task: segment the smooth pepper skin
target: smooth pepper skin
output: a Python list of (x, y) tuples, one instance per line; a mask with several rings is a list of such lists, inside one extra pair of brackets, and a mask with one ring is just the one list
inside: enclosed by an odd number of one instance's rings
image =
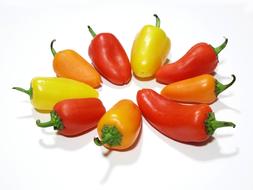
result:
[(183, 142), (189, 143), (194, 142), (204, 142), (208, 140), (211, 135), (212, 135), (216, 128), (226, 126), (236, 126), (230, 122), (226, 122), (216, 121), (213, 115), (212, 119), (208, 117), (214, 114), (213, 113), (212, 110), (208, 105), (204, 104), (181, 104), (177, 102), (171, 101), (150, 89), (143, 89), (138, 91), (137, 96), (137, 101), (140, 109), (142, 113), (145, 118), (153, 127), (166, 136), (178, 141)]
[[(114, 105), (110, 110), (106, 112), (100, 120), (97, 126), (97, 129), (100, 140), (97, 137), (94, 142), (99, 141), (99, 145), (104, 145), (106, 148), (114, 150), (126, 150), (133, 146), (136, 141), (138, 137), (141, 130), (141, 123), (142, 119), (141, 116), (141, 112), (137, 105), (130, 100), (124, 99)], [(112, 131), (110, 134), (110, 130)]]
[[(30, 96), (31, 102), (34, 107), (35, 108), (40, 111), (52, 111), (55, 104), (60, 101), (67, 99), (80, 98), (97, 98), (99, 94), (98, 93), (97, 91), (88, 85), (74, 80), (65, 78), (47, 77), (38, 77), (32, 79), (30, 89), (26, 91), (30, 92)], [(13, 88), (18, 90), (16, 86)]]
[[(130, 81), (131, 77), (131, 66), (127, 55), (123, 47), (119, 41), (113, 34), (109, 33), (101, 33), (96, 35), (93, 31), (94, 37), (90, 44), (88, 52), (93, 64), (100, 74), (105, 78), (112, 83), (116, 85), (122, 85), (126, 84)], [(89, 26), (89, 30), (93, 30), (90, 28)]]
[(165, 64), (162, 66), (160, 68), (156, 73), (155, 77), (157, 81), (164, 84), (168, 84), (174, 82), (197, 76), (203, 74), (212, 74), (214, 71), (218, 63), (218, 53), (225, 47), (227, 43), (227, 39), (225, 39), (225, 41), (221, 46), (217, 48), (213, 48), (212, 46), (206, 43), (199, 43), (195, 45), (181, 58), (177, 61), (173, 63), (169, 64)]
[(101, 79), (100, 75), (93, 66), (86, 61), (83, 57), (76, 52), (72, 50), (69, 49), (60, 51), (56, 53), (54, 49), (53, 48), (53, 44), (55, 40), (53, 40), (51, 44), (51, 49), (54, 56), (53, 64), (53, 68), (55, 72), (58, 77), (63, 77), (68, 78), (82, 82), (87, 84), (93, 87), (93, 88), (97, 88), (100, 87), (101, 83)]
[[(81, 99), (72, 99), (64, 100), (59, 102), (55, 105), (53, 110), (55, 110), (51, 112), (51, 121), (42, 123), (38, 119), (36, 122), (39, 127), (47, 127), (54, 126), (55, 130), (58, 130), (58, 134), (65, 136), (70, 137), (81, 135), (95, 128), (96, 128), (98, 122), (105, 112), (105, 108), (100, 100), (96, 98), (83, 98)], [(57, 117), (52, 117), (53, 114)]]
[(154, 77), (155, 73), (166, 60), (168, 54), (170, 49), (171, 43), (169, 38), (167, 37), (165, 32), (158, 26), (146, 25), (141, 30), (137, 35), (133, 43), (132, 49), (131, 52), (131, 65), (134, 73), (138, 78), (145, 79)]
[(169, 99), (181, 102), (190, 103), (203, 103), (210, 104), (216, 101), (217, 99), (218, 94), (225, 90), (235, 82), (235, 77), (233, 74), (233, 80), (229, 84), (225, 85), (222, 84), (213, 77), (212, 75), (208, 74), (204, 74), (199, 76), (172, 83), (164, 87), (161, 92), (162, 93), (160, 94)]

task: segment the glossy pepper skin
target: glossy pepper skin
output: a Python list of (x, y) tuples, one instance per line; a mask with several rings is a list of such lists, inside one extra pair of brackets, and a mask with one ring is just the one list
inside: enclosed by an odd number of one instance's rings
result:
[(221, 83), (212, 76), (213, 75), (208, 74), (204, 74), (199, 76), (172, 83), (164, 87), (161, 92), (161, 95), (169, 99), (181, 102), (190, 103), (203, 103), (210, 104), (217, 100), (217, 96), (222, 92), (228, 88), (235, 82), (236, 78), (234, 75), (232, 75), (233, 79), (230, 83), (225, 85)]
[(132, 147), (136, 141), (138, 137), (141, 130), (141, 112), (136, 104), (130, 100), (124, 99), (115, 104), (110, 110), (106, 112), (100, 120), (97, 126), (97, 130), (98, 132), (99, 138), (94, 138), (94, 142), (99, 146), (104, 145), (106, 148), (114, 150), (126, 150)]
[(182, 104), (172, 101), (171, 101), (150, 89), (143, 89), (138, 91), (137, 96), (137, 101), (140, 109), (143, 115), (146, 119), (153, 127), (166, 136), (178, 141), (188, 143), (194, 143), (206, 142), (216, 129), (221, 127), (230, 126), (235, 127), (235, 124), (231, 122), (216, 121), (214, 114), (209, 106), (205, 104)]
[(131, 77), (131, 66), (127, 55), (123, 47), (119, 41), (113, 34), (109, 33), (101, 33), (96, 35), (95, 33), (89, 25), (88, 28), (93, 37), (94, 37), (90, 44), (88, 52), (93, 64), (102, 76), (112, 83), (116, 85), (122, 85), (126, 84), (130, 81)]
[(90, 64), (81, 56), (76, 52), (72, 50), (69, 49), (56, 52), (54, 48), (53, 47), (53, 43), (57, 40), (53, 40), (50, 45), (52, 54), (54, 55), (53, 66), (53, 68), (55, 72), (58, 77), (63, 77), (79, 81), (87, 84), (93, 87), (93, 88), (97, 88), (99, 87), (101, 83), (101, 79), (100, 75), (91, 64)]
[(53, 126), (56, 131), (57, 129), (58, 134), (69, 137), (77, 136), (85, 133), (95, 128), (98, 122), (105, 112), (105, 109), (102, 102), (96, 98), (84, 98), (80, 99), (70, 99), (61, 101), (56, 104), (52, 112), (50, 112), (51, 120), (42, 124), (40, 120), (36, 120), (36, 124), (40, 127), (44, 128)]
[(30, 89), (28, 90), (19, 87), (15, 87), (12, 89), (15, 89), (25, 93), (29, 95), (31, 100), (32, 105), (39, 111), (52, 111), (55, 104), (60, 101), (67, 99), (80, 98), (97, 98), (98, 96), (98, 92), (94, 89), (88, 85), (77, 81), (65, 78), (47, 77), (36, 77), (38, 78), (33, 78), (31, 82)]
[(181, 58), (177, 61), (173, 63), (169, 64), (165, 64), (162, 66), (160, 68), (156, 73), (155, 77), (157, 81), (164, 84), (168, 84), (174, 82), (190, 78), (203, 74), (209, 74), (213, 73), (218, 63), (218, 54), (226, 47), (228, 40), (229, 39), (225, 39), (225, 41), (219, 47), (215, 48), (214, 48), (210, 45), (206, 43), (199, 43), (195, 45)]
[(145, 79), (152, 78), (161, 65), (165, 62), (170, 49), (171, 44), (170, 40), (166, 35), (166, 34), (160, 27), (160, 21), (159, 17), (155, 14), (156, 20), (156, 26), (148, 25), (144, 26), (141, 30), (137, 35), (135, 39), (132, 47), (131, 56), (131, 65), (134, 73), (138, 78)]

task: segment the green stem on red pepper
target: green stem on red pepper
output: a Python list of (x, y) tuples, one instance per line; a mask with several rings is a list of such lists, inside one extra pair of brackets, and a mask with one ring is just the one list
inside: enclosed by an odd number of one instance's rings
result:
[(228, 42), (228, 40), (225, 36), (224, 39), (225, 37), (225, 41), (219, 46), (215, 48), (213, 48), (216, 54), (217, 55), (225, 48)]
[(225, 121), (217, 121), (215, 117), (215, 114), (212, 112), (211, 111), (208, 115), (208, 117), (205, 121), (206, 130), (208, 134), (208, 135), (212, 136), (216, 129), (224, 127), (231, 127), (235, 128), (236, 125), (234, 123)]
[(97, 36), (96, 35), (96, 34), (92, 28), (88, 25), (88, 29), (90, 33), (92, 36), (93, 37)]
[(55, 39), (51, 41), (50, 46), (51, 51), (53, 55), (54, 56), (55, 56), (57, 52), (55, 50), (53, 47), (53, 45), (56, 40), (57, 39)]
[(157, 14), (152, 15), (156, 18), (156, 27), (160, 28), (160, 19)]
[(232, 76), (233, 78), (231, 82), (225, 85), (221, 83), (217, 80), (216, 81), (216, 87), (215, 92), (217, 97), (221, 92), (222, 92), (228, 88), (233, 85), (233, 84), (236, 80), (236, 78), (234, 74)]
[(55, 111), (51, 111), (53, 112), (50, 112), (51, 120), (47, 122), (41, 123), (41, 121), (40, 120), (36, 120), (36, 123), (38, 127), (45, 128), (53, 126), (55, 130), (59, 130), (64, 128), (63, 124), (62, 124), (61, 120)]
[(121, 144), (122, 139), (122, 135), (115, 126), (109, 125), (105, 125), (102, 130), (101, 141), (98, 137), (94, 138), (94, 143), (99, 146), (101, 146), (105, 144), (107, 144), (112, 147), (113, 146), (117, 146)]

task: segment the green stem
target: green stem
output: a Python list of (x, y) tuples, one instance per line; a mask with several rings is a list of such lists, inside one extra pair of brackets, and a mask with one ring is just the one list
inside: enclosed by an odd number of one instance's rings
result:
[(236, 78), (234, 74), (232, 76), (233, 78), (231, 82), (225, 85), (221, 83), (217, 80), (216, 81), (216, 90), (215, 88), (216, 96), (217, 96), (222, 92), (228, 88), (233, 85), (233, 84), (236, 80)]
[(90, 33), (92, 36), (93, 37), (97, 36), (96, 35), (96, 34), (92, 28), (88, 25), (88, 29)]
[(160, 19), (157, 14), (152, 15), (156, 18), (156, 27), (160, 28)]
[(41, 122), (39, 119), (37, 120), (36, 121), (37, 126), (44, 128), (54, 126), (54, 123), (51, 121), (53, 120), (51, 120), (47, 122), (41, 123)]
[(234, 123), (225, 121), (217, 121), (213, 112), (211, 112), (208, 114), (208, 118), (205, 121), (205, 123), (207, 134), (211, 136), (215, 131), (216, 129), (224, 127), (233, 127), (233, 129), (236, 125)]
[(27, 90), (20, 87), (14, 87), (11, 89), (14, 89), (27, 94), (27, 96), (28, 94), (31, 100), (32, 98), (32, 96), (33, 92), (31, 86), (30, 89)]
[(53, 47), (53, 45), (56, 40), (57, 39), (55, 39), (51, 41), (50, 46), (51, 51), (53, 55), (54, 56), (55, 56), (57, 52), (55, 50)]
[(53, 126), (55, 130), (60, 130), (64, 128), (63, 124), (62, 123), (60, 118), (55, 111), (54, 111), (50, 112), (51, 119), (50, 120), (50, 121), (42, 123), (41, 122), (40, 120), (36, 120), (36, 123), (38, 127), (44, 128)]
[(94, 138), (94, 143), (98, 146), (102, 146), (103, 145), (102, 141), (99, 141), (101, 140), (97, 137)]
[(122, 135), (116, 127), (112, 125), (104, 125), (104, 127), (102, 129), (101, 141), (98, 137), (94, 138), (94, 143), (99, 146), (101, 146), (105, 144), (107, 144), (112, 147), (113, 146), (117, 146), (121, 144), (122, 139)]
[(218, 55), (226, 46), (228, 42), (228, 40), (225, 36), (224, 39), (225, 37), (225, 41), (219, 46), (215, 48), (214, 49), (215, 52), (217, 56), (218, 56)]

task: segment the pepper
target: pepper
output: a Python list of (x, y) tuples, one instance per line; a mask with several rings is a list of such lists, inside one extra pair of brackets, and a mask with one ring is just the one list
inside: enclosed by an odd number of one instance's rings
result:
[(155, 14), (154, 15), (156, 18), (156, 26), (149, 25), (145, 25), (137, 35), (134, 41), (131, 52), (131, 65), (134, 73), (138, 78), (145, 79), (153, 78), (156, 72), (159, 68), (166, 60), (166, 58), (170, 50), (171, 43), (170, 39), (166, 36), (166, 34), (160, 27), (160, 21), (159, 17)]
[(105, 113), (105, 109), (102, 103), (99, 99), (95, 98), (84, 98), (80, 99), (72, 99), (64, 100), (59, 102), (54, 106), (53, 111), (50, 112), (51, 120), (42, 124), (40, 120), (36, 120), (36, 124), (40, 127), (44, 128), (53, 126), (56, 131), (57, 129), (58, 134), (69, 137), (77, 136), (85, 133), (95, 128), (99, 120), (103, 115)]
[(94, 37), (90, 44), (88, 52), (93, 64), (102, 76), (114, 84), (118, 85), (122, 85), (126, 84), (130, 81), (131, 77), (131, 66), (127, 55), (124, 49), (119, 41), (113, 34), (109, 33), (101, 33), (96, 35), (96, 34), (89, 25), (88, 29), (92, 36)]
[(96, 145), (100, 146), (104, 145), (106, 148), (116, 150), (125, 150), (131, 148), (135, 143), (139, 135), (141, 128), (141, 112), (136, 104), (130, 100), (124, 99), (115, 104), (110, 110), (106, 112), (100, 120), (97, 127), (99, 137), (93, 139)]
[(210, 45), (206, 43), (199, 43), (195, 45), (181, 58), (177, 61), (173, 63), (169, 64), (165, 64), (162, 66), (160, 68), (157, 72), (155, 77), (158, 82), (166, 84), (190, 78), (203, 74), (212, 74), (214, 71), (218, 63), (218, 54), (226, 47), (228, 40), (226, 37), (225, 40), (219, 47), (215, 48), (214, 48)]
[(236, 78), (234, 75), (232, 75), (233, 79), (230, 83), (225, 85), (221, 83), (212, 76), (213, 75), (208, 74), (204, 74), (199, 76), (188, 79), (187, 79), (170, 84), (166, 86), (162, 89), (161, 94), (162, 95), (167, 98), (173, 100), (188, 103), (203, 103), (210, 104), (217, 100), (217, 96), (222, 92), (228, 88), (235, 82)]
[(98, 92), (94, 89), (88, 85), (74, 80), (65, 78), (45, 77), (36, 77), (38, 78), (33, 78), (31, 82), (30, 89), (26, 90), (22, 88), (18, 87), (14, 87), (12, 88), (22, 92), (23, 92), (29, 95), (32, 105), (39, 111), (51, 111), (56, 103), (60, 101), (65, 99), (80, 98), (97, 98), (98, 96)]
[(51, 46), (51, 51), (54, 57), (53, 64), (53, 68), (55, 72), (58, 77), (63, 77), (73, 79), (78, 81), (83, 82), (95, 88), (99, 87), (101, 82), (101, 78), (99, 74), (92, 65), (88, 63), (85, 59), (76, 52), (72, 50), (69, 49), (57, 52), (54, 50), (53, 45), (56, 40), (53, 40), (51, 43), (50, 48)]
[(223, 121), (218, 121), (215, 119), (215, 115), (211, 108), (206, 104), (181, 104), (177, 102), (171, 101), (150, 89), (143, 89), (138, 91), (137, 96), (137, 101), (140, 109), (143, 115), (148, 122), (157, 130), (166, 136), (178, 141), (188, 143), (194, 143), (206, 142), (209, 138), (214, 133), (217, 128), (226, 127), (235, 127), (235, 123)]

